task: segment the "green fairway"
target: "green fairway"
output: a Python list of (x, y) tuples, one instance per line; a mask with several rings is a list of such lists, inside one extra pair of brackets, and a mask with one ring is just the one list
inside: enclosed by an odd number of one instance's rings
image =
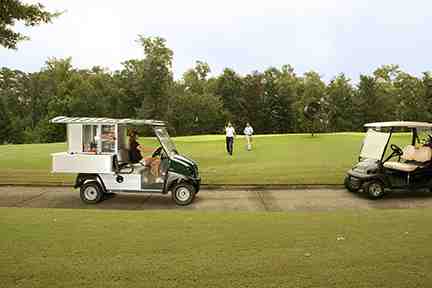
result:
[[(254, 147), (253, 151), (246, 151), (244, 137), (238, 136), (235, 142), (234, 156), (228, 156), (225, 150), (225, 137), (218, 135), (179, 137), (174, 139), (179, 151), (199, 162), (200, 171), (204, 184), (342, 184), (345, 172), (356, 162), (364, 133), (337, 133), (335, 134), (321, 134), (313, 137), (307, 134), (263, 135), (254, 137), (253, 143)], [(50, 183), (58, 184), (67, 183), (72, 183), (74, 175), (50, 174), (51, 160), (50, 153), (66, 151), (66, 144), (60, 143), (50, 144), (6, 145), (0, 146), (0, 183), (15, 183), (19, 184)], [(157, 146), (156, 140), (143, 138), (139, 141), (146, 146), (153, 147)], [(409, 138), (405, 135), (395, 135), (396, 141), (407, 142)]]
[(430, 287), (432, 283), (432, 257), (430, 225), (432, 218), (432, 210), (396, 210), (270, 213), (210, 213), (154, 211), (150, 212), (139, 212), (88, 210), (0, 208), (0, 271), (1, 287)]

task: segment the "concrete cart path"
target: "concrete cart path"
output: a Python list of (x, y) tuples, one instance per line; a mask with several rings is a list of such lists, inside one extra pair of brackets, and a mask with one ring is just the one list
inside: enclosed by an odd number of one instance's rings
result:
[(1, 186), (0, 191), (0, 207), (70, 208), (93, 209), (117, 209), (132, 210), (167, 209), (213, 211), (282, 211), (305, 210), (315, 210), (320, 211), (340, 209), (376, 209), (399, 208), (432, 207), (432, 193), (426, 191), (410, 192), (399, 192), (392, 194), (381, 200), (373, 201), (357, 194), (350, 193), (343, 189), (307, 189), (263, 190), (241, 190), (237, 191), (227, 190), (201, 190), (192, 205), (184, 207), (176, 206), (171, 199), (170, 195), (142, 194), (117, 194), (113, 197), (95, 205), (88, 205), (81, 202), (79, 195), (79, 191), (69, 187), (29, 187)]

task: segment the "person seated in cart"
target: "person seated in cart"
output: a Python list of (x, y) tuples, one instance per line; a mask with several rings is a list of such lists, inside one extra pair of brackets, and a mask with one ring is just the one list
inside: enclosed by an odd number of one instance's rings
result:
[(156, 157), (144, 157), (143, 158), (142, 153), (144, 153), (144, 147), (141, 146), (137, 141), (137, 136), (138, 134), (136, 130), (131, 130), (129, 133), (129, 159), (131, 163), (141, 163), (145, 166), (151, 167), (151, 174), (156, 177), (159, 177), (160, 159)]

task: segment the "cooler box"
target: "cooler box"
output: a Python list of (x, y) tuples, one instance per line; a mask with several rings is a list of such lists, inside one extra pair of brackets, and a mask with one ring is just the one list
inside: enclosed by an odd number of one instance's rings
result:
[(113, 166), (113, 154), (81, 154), (75, 153), (61, 152), (51, 154), (53, 158), (52, 165), (52, 172), (55, 173), (114, 173)]

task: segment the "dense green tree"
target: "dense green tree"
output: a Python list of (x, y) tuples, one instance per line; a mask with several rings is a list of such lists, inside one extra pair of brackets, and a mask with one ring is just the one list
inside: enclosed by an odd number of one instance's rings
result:
[(27, 88), (29, 80), (28, 75), (21, 71), (4, 68), (0, 70), (0, 99), (2, 100), (4, 107), (6, 116), (5, 116), (8, 121), (9, 128), (7, 130), (9, 134), (6, 141), (13, 143), (21, 143), (25, 142), (25, 137), (23, 132), (26, 127), (26, 121), (29, 117), (28, 112), (28, 108), (30, 105), (29, 99), (32, 94)]
[(208, 93), (200, 94), (186, 90), (182, 92), (178, 91), (172, 99), (172, 108), (170, 111), (169, 123), (176, 135), (204, 134), (216, 133), (220, 132), (224, 125), (225, 115), (221, 112), (223, 109), (223, 104), (220, 98)]
[[(40, 91), (42, 100), (46, 105), (42, 118), (38, 122), (33, 130), (27, 131), (28, 137), (34, 138), (34, 142), (53, 142), (64, 141), (65, 137), (65, 129), (64, 125), (53, 125), (48, 122), (51, 118), (62, 115), (69, 116), (77, 115), (81, 111), (73, 111), (72, 108), (74, 102), (78, 101), (77, 94), (73, 93), (73, 89), (78, 89), (82, 82), (78, 81), (77, 70), (72, 67), (71, 58), (61, 59), (52, 58), (47, 61), (45, 66), (38, 76), (40, 80), (43, 84)], [(81, 96), (86, 98), (86, 95)]]
[[(362, 130), (365, 122), (394, 120), (410, 120), (427, 121), (432, 115), (432, 74), (426, 71), (421, 78), (405, 73), (396, 65), (384, 65), (375, 70), (372, 75), (361, 75), (359, 83), (354, 86), (344, 74), (339, 74), (326, 85), (317, 72), (307, 72), (301, 77), (297, 76), (291, 66), (287, 65), (277, 68), (271, 67), (262, 72), (256, 71), (243, 76), (228, 68), (218, 75), (209, 78), (210, 68), (206, 62), (197, 61), (194, 67), (185, 72), (182, 79), (174, 81), (172, 77), (172, 53), (162, 38), (140, 38), (145, 54), (143, 59), (126, 60), (120, 70), (112, 72), (97, 66), (90, 69), (77, 69), (73, 67), (71, 59), (49, 59), (39, 72), (30, 73), (4, 68), (0, 68), (0, 143), (49, 142), (65, 140), (65, 126), (49, 124), (49, 119), (58, 115), (129, 118), (154, 118), (168, 121), (169, 128), (174, 135), (220, 133), (226, 120), (231, 120), (240, 133), (246, 121), (251, 122), (257, 133), (274, 133), (320, 131), (343, 131)], [(312, 102), (320, 102), (322, 107), (320, 112), (322, 121), (311, 122), (305, 119), (303, 109)]]
[(353, 124), (355, 129), (362, 131), (364, 123), (372, 122), (376, 122), (381, 120), (381, 116), (380, 105), (382, 104), (378, 96), (377, 90), (378, 90), (376, 81), (374, 77), (369, 76), (365, 75), (361, 75), (356, 94), (353, 100)]
[(222, 73), (217, 79), (215, 90), (214, 93), (222, 99), (223, 103), (223, 107), (227, 114), (228, 119), (232, 122), (237, 126), (243, 125), (243, 123), (247, 117), (244, 105), (244, 99), (241, 98), (242, 83), (242, 79), (233, 69), (225, 68)]
[(372, 109), (377, 109), (381, 115), (379, 116), (380, 121), (387, 121), (391, 120), (398, 119), (398, 107), (400, 99), (397, 95), (395, 84), (397, 78), (401, 71), (398, 65), (384, 65), (376, 69), (373, 73), (375, 78), (376, 90), (376, 95), (378, 103), (381, 106), (376, 107), (372, 107)]
[(295, 114), (294, 110), (293, 105), (298, 97), (299, 84), (299, 80), (294, 72), (294, 68), (289, 65), (285, 65), (281, 67), (281, 71), (278, 75), (277, 88), (277, 97), (275, 97), (274, 105), (273, 110), (275, 110), (277, 117), (274, 118), (274, 121), (278, 121), (277, 128), (278, 132), (283, 133), (292, 131), (295, 126)]
[(132, 59), (122, 63), (123, 67), (120, 71), (116, 71), (113, 76), (115, 85), (120, 98), (115, 100), (119, 111), (118, 114), (122, 117), (128, 117), (133, 118), (138, 117), (137, 115), (138, 111), (143, 104), (143, 100), (146, 92), (145, 87), (146, 83), (145, 79), (144, 62), (143, 60)]
[(11, 125), (9, 115), (7, 112), (3, 99), (0, 98), (0, 144), (2, 144), (10, 142), (10, 133)]
[(250, 122), (253, 127), (254, 127), (255, 133), (265, 133), (268, 127), (266, 121), (266, 112), (264, 108), (263, 110), (265, 100), (264, 95), (264, 87), (263, 74), (255, 70), (253, 73), (247, 75), (243, 78), (242, 83), (243, 83), (240, 96), (244, 102), (245, 119), (243, 120)]
[(321, 130), (324, 128), (326, 119), (322, 119), (325, 114), (322, 114), (321, 119), (324, 121), (310, 121), (306, 119), (303, 112), (305, 106), (313, 102), (324, 102), (325, 99), (326, 87), (325, 83), (322, 81), (321, 76), (315, 71), (305, 72), (303, 77), (300, 80), (300, 84), (298, 90), (298, 96), (295, 103), (293, 104), (296, 117), (296, 131), (307, 132), (312, 132)]
[(204, 62), (200, 61), (196, 61), (195, 67), (186, 71), (183, 75), (183, 83), (186, 89), (193, 93), (203, 94), (207, 88), (207, 77), (211, 70), (208, 64)]
[(166, 46), (166, 40), (159, 37), (145, 37), (140, 34), (138, 41), (144, 49), (145, 57), (142, 63), (143, 82), (142, 89), (143, 97), (138, 115), (138, 116), (143, 118), (166, 119), (168, 113), (169, 103), (169, 92), (173, 83), (172, 68), (172, 63), (173, 51)]
[(353, 109), (353, 101), (354, 89), (350, 82), (350, 79), (346, 78), (345, 74), (341, 74), (332, 79), (326, 89), (326, 103), (327, 101), (326, 110), (327, 110), (329, 123), (328, 123), (330, 131), (348, 131), (353, 129), (352, 117)]
[(431, 117), (431, 113), (428, 109), (429, 104), (425, 94), (426, 92), (425, 88), (421, 80), (404, 72), (400, 72), (397, 76), (394, 83), (396, 95), (398, 98), (398, 102), (399, 102), (397, 107), (398, 115), (397, 115), (399, 120), (417, 121), (425, 121), (425, 119), (429, 119)]
[(287, 132), (292, 128), (294, 116), (292, 112), (292, 104), (296, 99), (297, 79), (291, 66), (285, 65), (282, 70), (272, 67), (264, 71), (262, 82), (264, 91), (263, 96), (262, 106), (261, 108), (265, 114), (263, 115), (266, 126), (266, 133), (278, 133)]
[(423, 72), (423, 77), (421, 79), (424, 91), (423, 94), (425, 106), (425, 109), (430, 113), (432, 113), (432, 73), (430, 72), (425, 72), (424, 74)]
[(2, 46), (11, 49), (16, 49), (18, 42), (29, 39), (27, 36), (13, 30), (13, 26), (18, 22), (23, 22), (25, 26), (35, 26), (44, 23), (49, 23), (61, 13), (54, 13), (47, 11), (44, 6), (39, 3), (35, 4), (27, 4), (19, 0), (0, 0), (0, 46)]

